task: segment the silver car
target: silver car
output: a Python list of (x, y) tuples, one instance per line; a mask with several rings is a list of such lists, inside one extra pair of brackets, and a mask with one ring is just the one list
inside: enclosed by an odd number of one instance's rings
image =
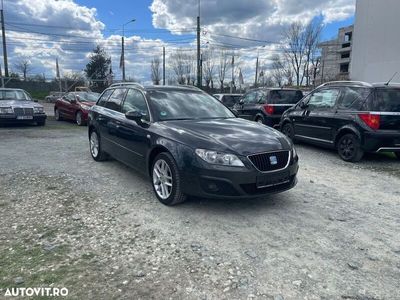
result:
[(30, 95), (25, 91), (21, 89), (5, 88), (0, 88), (0, 124), (9, 123), (35, 123), (40, 126), (44, 126), (47, 118), (43, 106), (39, 104), (34, 102)]

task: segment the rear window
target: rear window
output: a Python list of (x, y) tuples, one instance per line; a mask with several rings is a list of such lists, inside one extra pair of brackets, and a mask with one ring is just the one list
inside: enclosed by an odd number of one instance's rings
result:
[(295, 104), (300, 101), (303, 97), (303, 93), (300, 91), (292, 90), (294, 91), (288, 90), (274, 90), (270, 92), (271, 105), (272, 104)]
[(361, 109), (362, 105), (367, 102), (368, 96), (369, 98), (372, 94), (373, 90), (369, 88), (349, 87), (344, 87), (343, 90), (343, 94), (340, 100), (339, 99), (338, 108), (341, 109), (352, 109), (357, 110)]
[(222, 99), (222, 101), (225, 105), (229, 106), (233, 106), (234, 105), (238, 102), (239, 102), (240, 96), (225, 95)]
[(371, 100), (367, 104), (367, 109), (371, 111), (390, 112), (400, 112), (400, 88), (378, 88), (376, 90), (375, 97), (371, 97)]

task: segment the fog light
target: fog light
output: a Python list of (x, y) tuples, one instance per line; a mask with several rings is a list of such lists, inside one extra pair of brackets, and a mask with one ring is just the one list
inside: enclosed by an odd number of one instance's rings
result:
[(214, 183), (209, 183), (207, 186), (208, 190), (212, 192), (216, 192), (220, 190), (219, 189), (218, 186)]

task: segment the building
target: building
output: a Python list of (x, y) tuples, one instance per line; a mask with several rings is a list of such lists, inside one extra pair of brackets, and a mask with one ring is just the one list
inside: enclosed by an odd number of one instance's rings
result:
[(338, 37), (335, 39), (320, 43), (318, 46), (321, 50), (321, 60), (320, 64), (319, 73), (316, 80), (316, 84), (322, 83), (327, 81), (338, 80), (348, 80), (351, 60), (352, 45), (353, 37), (353, 24), (351, 26), (340, 28), (338, 32)]
[(353, 49), (351, 57), (351, 64), (350, 71), (351, 79), (369, 82), (387, 82), (397, 71), (399, 74), (393, 81), (400, 81), (400, 40), (399, 36), (400, 20), (399, 16), (400, 8), (400, 0), (357, 0), (356, 9), (354, 33)]

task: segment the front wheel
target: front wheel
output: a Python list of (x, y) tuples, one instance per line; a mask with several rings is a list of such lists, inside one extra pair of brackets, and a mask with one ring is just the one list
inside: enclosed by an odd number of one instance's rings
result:
[(186, 195), (182, 192), (181, 181), (178, 167), (173, 157), (168, 153), (160, 153), (154, 160), (152, 166), (152, 182), (153, 188), (158, 199), (162, 203), (166, 205), (171, 206), (184, 202), (186, 199)]
[(282, 128), (282, 133), (286, 135), (286, 136), (292, 140), (294, 139), (294, 130), (293, 125), (289, 123), (285, 123)]
[(96, 161), (102, 161), (107, 159), (107, 154), (103, 151), (102, 150), (100, 137), (96, 131), (97, 130), (93, 130), (90, 134), (89, 141), (90, 151), (92, 158)]
[(83, 112), (79, 111), (76, 114), (76, 124), (79, 126), (83, 126), (84, 124), (82, 113)]
[(45, 120), (43, 121), (41, 121), (37, 122), (37, 126), (45, 126), (46, 122)]
[(346, 134), (340, 138), (338, 142), (337, 148), (339, 156), (345, 161), (350, 162), (357, 162), (361, 160), (364, 154), (363, 150), (361, 149), (360, 142), (357, 136), (353, 134)]
[(59, 109), (56, 108), (54, 112), (55, 116), (55, 120), (57, 121), (61, 121), (62, 119), (61, 115), (60, 114)]

